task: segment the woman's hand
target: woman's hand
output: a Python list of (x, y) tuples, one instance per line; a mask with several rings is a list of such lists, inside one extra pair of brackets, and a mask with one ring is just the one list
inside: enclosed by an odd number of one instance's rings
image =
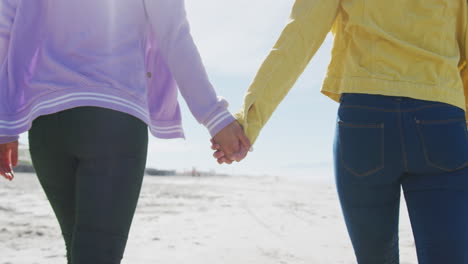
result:
[(18, 162), (18, 141), (13, 142), (4, 144), (0, 144), (0, 175), (11, 181), (14, 177), (13, 167), (16, 167)]
[(248, 152), (251, 147), (251, 143), (245, 134), (242, 128), (236, 120), (219, 132), (211, 141), (213, 150), (217, 150), (214, 155), (214, 156), (218, 161), (219, 164), (225, 163), (230, 164), (234, 161), (240, 162), (242, 160), (246, 157)]
[(233, 161), (226, 158), (224, 153), (221, 149), (220, 151), (221, 147), (218, 143), (217, 145), (212, 139), (211, 142), (211, 149), (215, 151), (213, 155), (213, 156), (217, 161), (220, 164), (224, 164), (224, 163), (228, 164), (232, 164)]

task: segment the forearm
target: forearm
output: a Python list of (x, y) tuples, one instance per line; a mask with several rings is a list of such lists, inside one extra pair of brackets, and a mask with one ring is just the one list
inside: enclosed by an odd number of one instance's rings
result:
[(190, 28), (186, 16), (185, 8), (183, 0), (147, 0), (146, 3), (147, 12), (152, 24), (161, 52), (177, 83), (180, 91), (197, 121), (208, 128), (212, 136), (227, 125), (235, 120), (233, 116), (227, 110), (228, 104), (224, 99), (218, 98), (204, 68), (201, 57), (190, 33)]
[(202, 124), (208, 128), (212, 136), (228, 124), (235, 120), (233, 116), (227, 111), (228, 102), (222, 98), (218, 97), (209, 79), (198, 51), (189, 32), (189, 28), (188, 23), (184, 23), (177, 34), (174, 38), (176, 41), (172, 42), (166, 53), (169, 66), (177, 82), (179, 89), (187, 104), (191, 112), (198, 122)]
[(246, 95), (243, 108), (236, 116), (246, 131), (247, 134), (252, 143), (254, 143), (260, 131), (269, 119), (275, 110), (293, 86), (325, 39), (331, 28), (337, 15), (339, 4), (339, 0), (296, 0), (291, 15), (290, 23), (285, 28), (273, 49), (263, 63), (258, 72)]

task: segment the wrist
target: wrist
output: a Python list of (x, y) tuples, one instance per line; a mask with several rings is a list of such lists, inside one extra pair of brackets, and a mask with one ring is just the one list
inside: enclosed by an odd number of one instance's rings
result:
[(207, 122), (206, 126), (210, 133), (211, 137), (213, 137), (216, 135), (223, 129), (230, 124), (236, 120), (232, 114), (227, 110), (224, 110), (213, 116), (213, 118), (208, 122)]

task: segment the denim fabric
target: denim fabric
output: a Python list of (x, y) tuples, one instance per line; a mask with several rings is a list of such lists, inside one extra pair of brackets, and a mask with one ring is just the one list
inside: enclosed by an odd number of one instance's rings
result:
[(359, 264), (399, 264), (398, 232), (400, 193), (402, 187), (407, 204), (420, 264), (468, 264), (468, 145), (465, 112), (461, 109), (448, 104), (418, 100), (409, 98), (362, 94), (343, 94), (339, 108), (334, 149), (337, 188), (346, 224)]
[(42, 116), (34, 120), (32, 128), (29, 133), (30, 153), (40, 182), (53, 208), (61, 228), (67, 250), (68, 264), (116, 264), (121, 263), (129, 231), (140, 192), (146, 161), (148, 138), (148, 129), (145, 123), (131, 115), (103, 108), (89, 107), (79, 107), (50, 115)]

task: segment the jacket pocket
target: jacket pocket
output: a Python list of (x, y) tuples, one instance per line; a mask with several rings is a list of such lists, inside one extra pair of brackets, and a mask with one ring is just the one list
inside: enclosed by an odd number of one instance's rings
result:
[(465, 119), (461, 118), (457, 119), (453, 119), (430, 121), (425, 121), (416, 119), (416, 123), (420, 140), (427, 165), (445, 171), (453, 171), (462, 169), (468, 166), (468, 133)]
[(348, 171), (356, 176), (363, 177), (371, 175), (383, 169), (384, 167), (384, 123), (370, 124), (358, 124), (339, 121), (339, 135), (338, 142), (340, 154), (340, 159), (343, 167)]

